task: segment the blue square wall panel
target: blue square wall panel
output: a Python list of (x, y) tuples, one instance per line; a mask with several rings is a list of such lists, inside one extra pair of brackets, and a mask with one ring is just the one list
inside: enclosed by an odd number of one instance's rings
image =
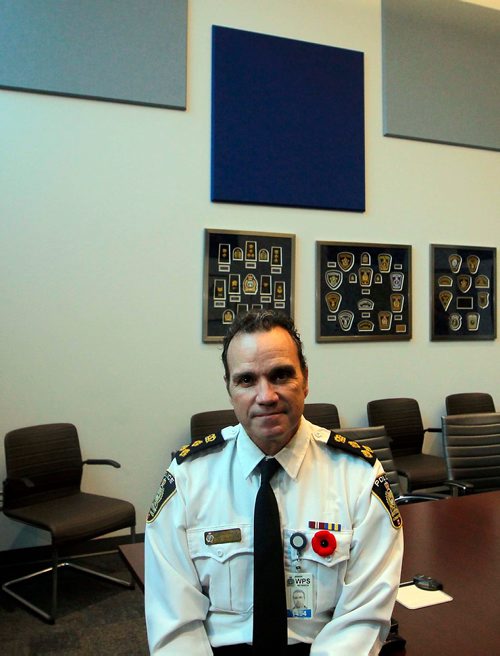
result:
[(212, 154), (211, 197), (213, 201), (356, 211), (365, 211), (364, 100), (364, 68), (363, 53), (339, 48), (223, 27), (214, 26), (212, 48)]

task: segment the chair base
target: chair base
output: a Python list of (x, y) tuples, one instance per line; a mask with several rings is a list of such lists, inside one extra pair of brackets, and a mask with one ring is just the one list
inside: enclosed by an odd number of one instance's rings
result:
[[(32, 573), (6, 582), (2, 586), (2, 590), (40, 617), (49, 624), (54, 624), (56, 620), (57, 600), (57, 572), (59, 568), (66, 567), (78, 570), (96, 577), (129, 589), (134, 589), (135, 585), (133, 580), (127, 580), (111, 576), (69, 561), (59, 562), (53, 566)], [(52, 608), (50, 613), (44, 610), (13, 590), (12, 591), (11, 586), (40, 576), (52, 572)]]

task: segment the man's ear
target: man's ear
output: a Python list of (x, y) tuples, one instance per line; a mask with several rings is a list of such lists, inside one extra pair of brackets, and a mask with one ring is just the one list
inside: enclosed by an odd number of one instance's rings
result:
[(308, 369), (306, 368), (304, 375), (304, 393), (305, 399), (308, 395), (309, 390), (308, 379)]

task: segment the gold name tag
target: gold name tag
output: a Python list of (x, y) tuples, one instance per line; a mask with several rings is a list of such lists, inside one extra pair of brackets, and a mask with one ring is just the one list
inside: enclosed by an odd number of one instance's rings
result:
[(214, 545), (233, 542), (241, 542), (241, 531), (238, 527), (234, 529), (228, 529), (224, 530), (214, 531), (205, 532), (204, 536), (205, 540), (205, 544), (210, 545)]

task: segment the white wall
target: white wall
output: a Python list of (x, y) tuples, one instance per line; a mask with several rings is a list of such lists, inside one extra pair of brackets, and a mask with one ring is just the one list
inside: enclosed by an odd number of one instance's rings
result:
[[(429, 243), (499, 246), (500, 164), (499, 153), (382, 137), (380, 5), (374, 0), (189, 0), (188, 110), (183, 112), (4, 91), (0, 91), (0, 435), (19, 426), (69, 420), (78, 426), (85, 457), (114, 457), (122, 462), (122, 470), (95, 468), (86, 471), (85, 488), (130, 499), (137, 506), (139, 529), (173, 449), (187, 440), (190, 414), (201, 410), (228, 407), (220, 361), (220, 345), (201, 343), (203, 228), (293, 232), (297, 237), (295, 318), (304, 340), (312, 378), (309, 401), (332, 401), (339, 406), (343, 425), (366, 425), (366, 402), (374, 397), (411, 396), (419, 400), (426, 425), (439, 425), (446, 394), (458, 391), (489, 391), (500, 408), (498, 381), (499, 341), (443, 343), (429, 341)], [(367, 211), (363, 214), (327, 211), (216, 204), (209, 202), (210, 153), (211, 25), (216, 24), (363, 51), (365, 57)], [(332, 240), (411, 244), (413, 248), (413, 339), (407, 342), (315, 343), (315, 240)], [(43, 543), (43, 536), (0, 518), (0, 550)], [(0, 478), (6, 475), (2, 456)]]

